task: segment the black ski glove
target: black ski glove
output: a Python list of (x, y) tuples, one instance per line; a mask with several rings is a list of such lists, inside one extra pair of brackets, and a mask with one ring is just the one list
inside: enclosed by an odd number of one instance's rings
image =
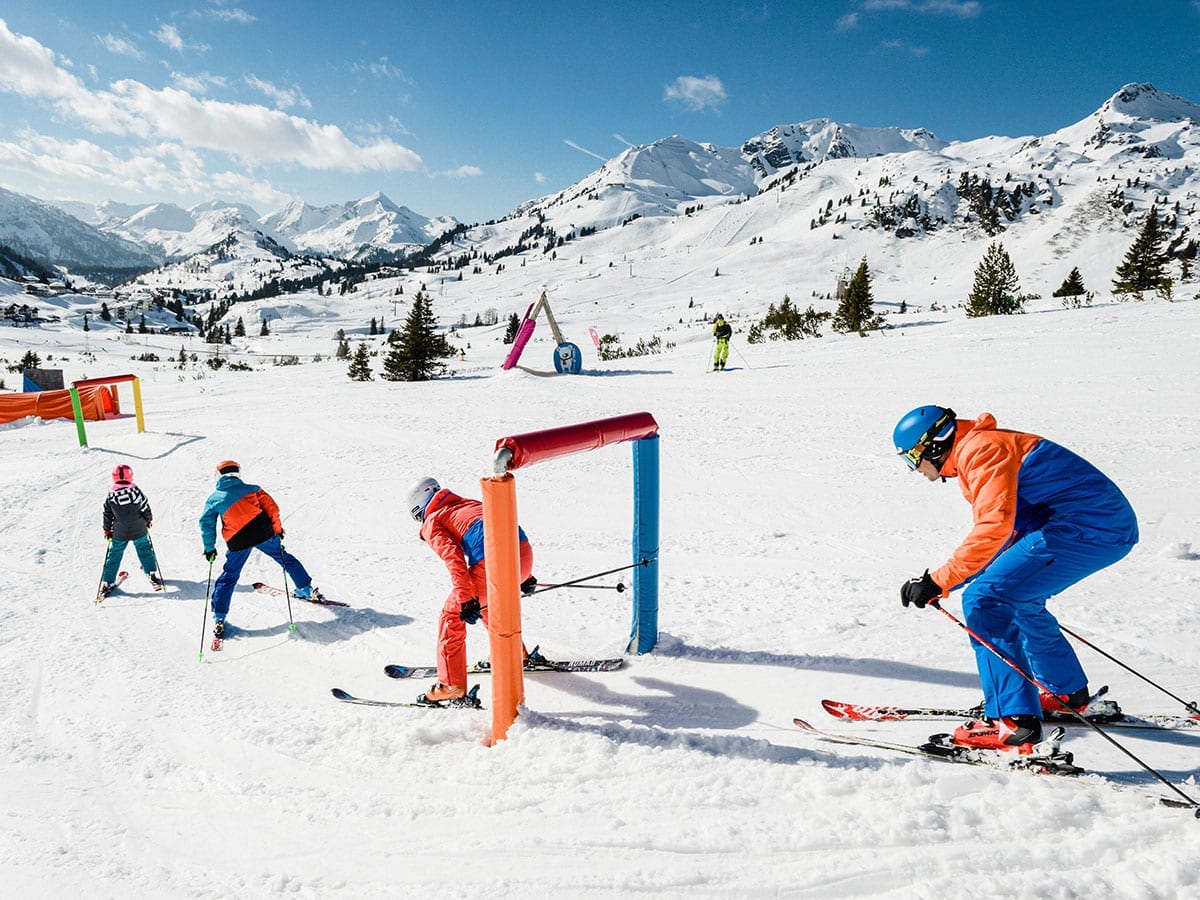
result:
[(473, 598), (463, 603), (460, 607), (459, 618), (467, 624), (472, 625), (478, 622), (481, 617), (481, 609), (480, 602), (477, 598)]
[(532, 575), (520, 584), (520, 590), (521, 594), (527, 596), (534, 593), (538, 585), (537, 577)]
[(931, 577), (927, 569), (922, 576), (912, 578), (903, 584), (900, 592), (902, 605), (907, 608), (911, 604), (920, 609), (925, 607), (929, 602), (934, 601), (942, 595), (942, 589)]
[(204, 551), (204, 557), (208, 562), (212, 563), (216, 560), (217, 556), (217, 551), (214, 549)]

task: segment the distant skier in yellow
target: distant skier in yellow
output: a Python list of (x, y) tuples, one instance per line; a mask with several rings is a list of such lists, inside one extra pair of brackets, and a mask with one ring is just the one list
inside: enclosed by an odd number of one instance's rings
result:
[(732, 334), (732, 328), (719, 312), (715, 316), (712, 332), (715, 339), (713, 370), (724, 370), (729, 352), (729, 340)]

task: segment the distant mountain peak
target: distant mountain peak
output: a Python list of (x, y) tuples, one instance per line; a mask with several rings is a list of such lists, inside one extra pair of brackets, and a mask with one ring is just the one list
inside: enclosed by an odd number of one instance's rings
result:
[(1107, 112), (1139, 120), (1171, 122), (1189, 119), (1200, 119), (1200, 106), (1186, 99), (1158, 90), (1152, 83), (1128, 83), (1123, 86), (1096, 111), (1102, 116)]

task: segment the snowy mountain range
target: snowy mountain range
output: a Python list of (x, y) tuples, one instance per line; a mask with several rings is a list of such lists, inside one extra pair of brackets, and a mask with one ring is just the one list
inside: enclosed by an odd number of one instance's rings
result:
[[(772, 128), (735, 147), (722, 147), (676, 135), (628, 149), (570, 187), (524, 203), (499, 220), (460, 230), (436, 248), (436, 257), (460, 265), (466, 259), (489, 260), (534, 249), (547, 253), (565, 241), (585, 239), (593, 257), (647, 245), (647, 222), (695, 219), (697, 227), (652, 236), (663, 253), (688, 253), (695, 244), (732, 248), (753, 238), (796, 243), (796, 253), (834, 272), (866, 255), (874, 263), (890, 254), (897, 238), (906, 240), (906, 265), (941, 257), (941, 244), (980, 243), (1000, 238), (1061, 257), (1085, 256), (1104, 247), (1104, 272), (1098, 264), (1091, 280), (1112, 274), (1108, 256), (1113, 235), (1132, 228), (1153, 202), (1172, 201), (1167, 214), (1176, 252), (1187, 252), (1195, 233), (1194, 199), (1200, 192), (1200, 106), (1145, 84), (1126, 84), (1085, 119), (1045, 136), (998, 137), (946, 143), (925, 129), (869, 128), (820, 119)], [(293, 253), (356, 260), (412, 251), (459, 227), (453, 217), (424, 217), (377, 193), (357, 201), (317, 208), (298, 200), (265, 216), (237, 202), (212, 201), (187, 209), (161, 202), (137, 209), (119, 204), (65, 206), (95, 225), (25, 230), (21, 253), (56, 262), (85, 258), (80, 248), (119, 238), (124, 256), (186, 258), (240, 233), (234, 245), (272, 243)], [(46, 203), (24, 198), (45, 217)]]

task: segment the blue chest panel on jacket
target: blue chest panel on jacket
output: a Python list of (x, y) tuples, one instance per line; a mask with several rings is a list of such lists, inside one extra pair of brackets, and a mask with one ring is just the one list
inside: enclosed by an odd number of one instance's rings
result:
[[(484, 534), (483, 519), (478, 519), (471, 525), (463, 536), (462, 543), (462, 549), (467, 558), (468, 567), (473, 566), (485, 558), (484, 545)], [(519, 541), (528, 541), (522, 528), (518, 527)]]

